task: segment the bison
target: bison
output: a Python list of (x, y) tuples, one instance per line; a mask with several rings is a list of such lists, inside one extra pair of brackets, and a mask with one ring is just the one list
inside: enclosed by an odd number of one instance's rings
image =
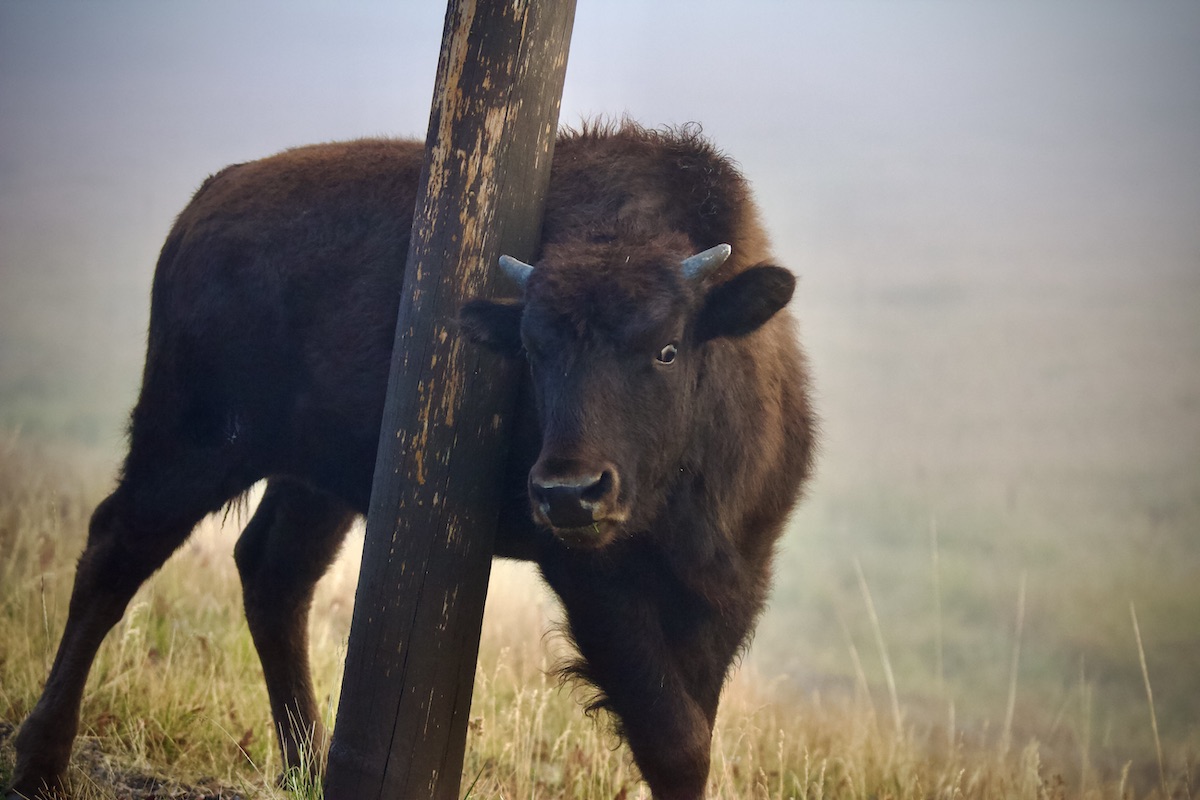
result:
[[(532, 266), (504, 257), (502, 266), (522, 288), (517, 301), (471, 301), (460, 311), (460, 329), (470, 340), (528, 363), (498, 533), (496, 556), (532, 560), (561, 601), (578, 658), (562, 671), (595, 687), (591, 707), (608, 710), (656, 798), (701, 798), (709, 769), (711, 735), (722, 686), (767, 599), (775, 545), (810, 469), (814, 437), (806, 368), (786, 306), (795, 290), (793, 274), (774, 264), (746, 179), (694, 126), (653, 131), (627, 121), (562, 132), (556, 145), (539, 254)], [(206, 180), (174, 223), (156, 264), (143, 384), (129, 424), (129, 447), (115, 490), (96, 507), (75, 579), (66, 628), (42, 696), (18, 732), (13, 794), (33, 795), (61, 780), (74, 739), (85, 680), (98, 647), (139, 586), (183, 543), (196, 523), (267, 478), (264, 496), (234, 548), (248, 623), (260, 657), (286, 766), (300, 765), (302, 742), (324, 739), (309, 674), (306, 627), (313, 589), (368, 500), (423, 147), (416, 141), (369, 139), (297, 148), (258, 161), (231, 166)]]

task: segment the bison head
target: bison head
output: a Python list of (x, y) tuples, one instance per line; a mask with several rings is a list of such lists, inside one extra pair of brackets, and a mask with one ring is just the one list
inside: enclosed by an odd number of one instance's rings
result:
[(717, 340), (750, 335), (787, 303), (794, 289), (794, 276), (780, 267), (759, 264), (715, 285), (710, 278), (731, 253), (727, 244), (690, 256), (681, 241), (655, 241), (639, 244), (602, 242), (547, 245), (536, 267), (502, 256), (501, 267), (524, 288), (522, 301), (471, 301), (460, 311), (461, 326), (471, 340), (528, 362), (542, 438), (540, 456), (527, 476), (533, 518), (574, 548), (601, 548), (625, 533), (646, 529), (662, 509), (674, 481), (687, 469), (686, 454), (691, 439), (713, 435), (721, 419), (698, 420), (708, 382), (735, 379), (712, 364)]

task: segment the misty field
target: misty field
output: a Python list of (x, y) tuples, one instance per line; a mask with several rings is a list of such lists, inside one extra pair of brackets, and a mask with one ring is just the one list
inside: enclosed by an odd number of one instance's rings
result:
[[(896, 273), (887, 283), (828, 283), (797, 298), (825, 429), (818, 472), (780, 550), (774, 593), (749, 655), (727, 689), (714, 747), (713, 797), (1193, 797), (1200, 750), (1200, 547), (1200, 278), (1190, 273), (1072, 275), (1059, 271), (972, 284)], [(120, 420), (136, 389), (139, 357), (133, 331), (144, 313), (133, 288), (119, 284), (78, 287), (55, 302), (90, 312), (49, 318), (32, 312), (0, 320), (0, 419), (0, 777), (11, 768), (11, 735), (40, 692), (64, 621), (73, 569), (92, 506), (109, 490), (120, 450)], [(139, 594), (103, 648), (86, 695), (72, 778), (81, 797), (289, 796), (274, 786), (279, 763), (259, 668), (243, 618), (231, 552), (239, 521), (211, 519)], [(640, 796), (635, 769), (605, 725), (582, 715), (578, 693), (548, 677), (564, 644), (551, 631), (559, 613), (532, 571), (504, 563), (493, 574), (463, 786), (472, 797), (607, 798)], [(321, 586), (314, 610), (313, 653), (320, 695), (336, 699), (362, 537), (354, 538)], [(130, 329), (124, 335), (77, 336), (91, 315)], [(44, 274), (24, 289), (53, 298), (53, 281)]]

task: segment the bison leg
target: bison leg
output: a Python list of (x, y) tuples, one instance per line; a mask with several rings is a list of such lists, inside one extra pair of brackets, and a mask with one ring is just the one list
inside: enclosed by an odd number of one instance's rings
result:
[(315, 586), (336, 555), (355, 514), (328, 495), (293, 481), (272, 479), (257, 510), (235, 547), (235, 558), (242, 581), (246, 616), (263, 668), (285, 769), (307, 767), (314, 775), (320, 772), (325, 740), (310, 677), (308, 646), (308, 616)]
[(580, 563), (561, 571), (552, 568), (543, 572), (564, 603), (572, 636), (584, 660), (568, 670), (598, 687), (602, 695), (596, 704), (614, 713), (645, 780), (657, 800), (697, 800), (703, 798), (709, 770), (712, 729), (722, 685), (742, 632), (730, 630), (728, 618), (719, 620), (665, 574), (626, 565), (605, 568), (594, 561)]
[[(656, 800), (699, 800), (704, 797), (710, 763), (712, 724), (704, 710), (681, 684), (669, 665), (644, 664), (643, 668), (658, 672), (662, 680), (661, 685), (653, 686), (648, 682), (639, 687), (638, 696), (619, 701), (609, 693), (610, 702), (621, 721), (621, 729), (640, 769)], [(661, 693), (656, 696), (651, 692), (657, 688)]]
[[(121, 619), (128, 604), (140, 585), (157, 570), (188, 536), (198, 521), (249, 485), (230, 482), (228, 475), (185, 458), (159, 460), (156, 467), (141, 468), (132, 453), (118, 488), (98, 506), (91, 517), (87, 543), (77, 567), (64, 633), (42, 695), (15, 738), (16, 762), (11, 793), (34, 798), (42, 790), (53, 791), (59, 787), (77, 730), (83, 689), (94, 658), (108, 631)], [(202, 483), (199, 476), (220, 475), (218, 482)]]
[(613, 628), (603, 629), (572, 620), (571, 630), (585, 662), (576, 670), (604, 694), (597, 704), (616, 714), (620, 730), (656, 800), (698, 800), (704, 796), (709, 769), (712, 728), (710, 713), (689, 691), (672, 657), (665, 649), (665, 642), (652, 630), (638, 626), (639, 619), (636, 615), (614, 614), (609, 617)]

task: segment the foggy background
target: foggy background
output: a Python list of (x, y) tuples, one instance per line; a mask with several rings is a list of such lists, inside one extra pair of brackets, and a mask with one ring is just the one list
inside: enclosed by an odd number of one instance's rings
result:
[[(1200, 73), (1200, 4), (1192, 2), (604, 2), (579, 0), (560, 121), (627, 114), (649, 126), (697, 121), (753, 182), (781, 263), (801, 276), (795, 305), (811, 361), (824, 434), (819, 472), (781, 550), (776, 591), (749, 660), (764, 676), (802, 694), (877, 691), (883, 676), (862, 588), (870, 590), (910, 720), (955, 720), (964, 730), (995, 730), (1005, 716), (1018, 604), (1024, 605), (1015, 727), (1066, 759), (1149, 763), (1150, 723), (1129, 613), (1136, 606), (1169, 760), (1200, 753)], [(0, 429), (120, 454), (122, 428), (139, 380), (153, 262), (172, 219), (207, 175), (226, 165), (311, 142), (380, 134), (425, 137), (444, 10), (441, 3), (41, 2), (0, 2)]]

